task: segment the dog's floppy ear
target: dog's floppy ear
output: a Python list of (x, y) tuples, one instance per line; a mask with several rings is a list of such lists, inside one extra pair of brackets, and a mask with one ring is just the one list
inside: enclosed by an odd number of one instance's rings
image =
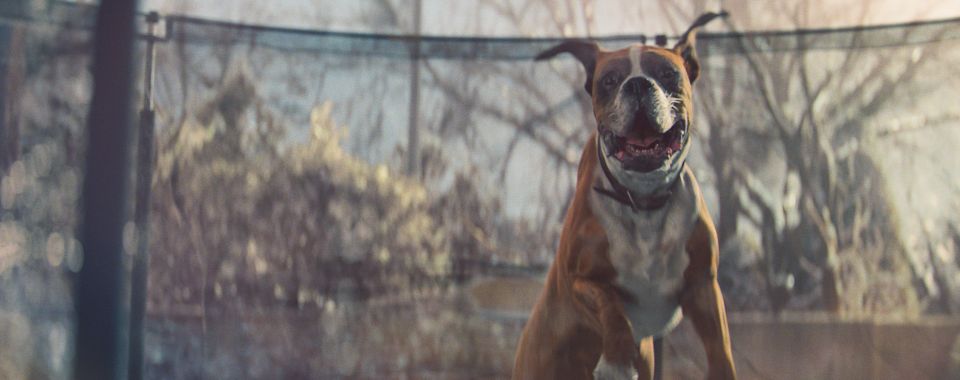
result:
[(584, 87), (588, 94), (592, 94), (592, 83), (599, 47), (595, 42), (586, 40), (568, 40), (538, 54), (534, 59), (538, 61), (552, 58), (561, 53), (570, 53), (581, 62), (586, 72), (586, 82)]
[(725, 10), (718, 13), (708, 12), (698, 17), (681, 37), (674, 49), (684, 60), (689, 80), (692, 84), (698, 78), (700, 70), (700, 66), (696, 51), (696, 36), (700, 28), (718, 17), (726, 17), (728, 14)]

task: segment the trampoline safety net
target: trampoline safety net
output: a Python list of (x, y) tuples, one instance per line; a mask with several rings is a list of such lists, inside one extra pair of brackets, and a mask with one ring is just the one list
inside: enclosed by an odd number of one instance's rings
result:
[[(520, 329), (554, 254), (582, 148), (596, 126), (579, 64), (568, 56), (537, 63), (531, 58), (561, 38), (478, 38), (349, 33), (241, 25), (182, 16), (165, 16), (155, 58), (156, 150), (150, 200), (150, 221), (145, 363), (147, 378), (503, 378), (509, 375)], [(718, 229), (721, 253), (719, 279), (733, 323), (749, 323), (751, 316), (822, 314), (858, 318), (930, 318), (955, 315), (960, 305), (960, 168), (952, 154), (960, 142), (960, 19), (905, 24), (799, 31), (743, 32), (728, 24), (697, 38), (703, 71), (695, 87), (694, 141), (688, 163), (697, 176)], [(69, 378), (72, 354), (72, 280), (84, 260), (76, 237), (87, 109), (91, 92), (92, 12), (84, 6), (63, 6), (39, 16), (0, 13), (0, 378)], [(702, 378), (705, 362), (695, 334), (685, 325), (667, 340), (667, 373), (677, 378)], [(736, 353), (739, 371), (746, 377), (792, 378), (789, 371), (745, 346)], [(943, 349), (925, 371), (947, 371), (958, 328), (946, 322)], [(868, 372), (813, 363), (807, 378), (861, 377)], [(596, 38), (608, 49), (653, 40), (651, 36), (628, 35)], [(138, 237), (131, 221), (124, 246), (132, 256)]]

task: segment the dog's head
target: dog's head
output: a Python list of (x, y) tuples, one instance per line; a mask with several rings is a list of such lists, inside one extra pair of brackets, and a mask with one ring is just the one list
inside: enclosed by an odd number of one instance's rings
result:
[(566, 41), (537, 55), (538, 60), (547, 59), (562, 53), (571, 53), (583, 64), (587, 74), (585, 89), (591, 96), (601, 144), (602, 156), (618, 180), (640, 195), (653, 193), (672, 183), (681, 170), (688, 150), (690, 138), (689, 130), (693, 116), (692, 85), (699, 75), (700, 67), (695, 48), (697, 30), (708, 22), (724, 14), (709, 13), (698, 18), (672, 49), (639, 44), (615, 51), (602, 50), (595, 42), (579, 40)]

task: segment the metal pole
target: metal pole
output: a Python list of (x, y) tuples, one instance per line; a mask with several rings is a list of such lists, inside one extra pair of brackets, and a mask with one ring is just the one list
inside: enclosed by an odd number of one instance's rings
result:
[(407, 176), (416, 177), (419, 172), (419, 117), (419, 92), (420, 70), (421, 46), (420, 36), (421, 32), (421, 10), (422, 0), (414, 0), (414, 31), (411, 49), (411, 60), (410, 64), (411, 72), (410, 100), (408, 114), (408, 143), (406, 169)]
[(122, 234), (127, 196), (129, 134), (132, 116), (133, 51), (135, 34), (134, 21), (137, 0), (102, 0), (98, 9), (93, 60), (93, 94), (87, 121), (86, 167), (82, 192), (82, 220), (80, 238), (83, 249), (83, 263), (76, 282), (76, 331), (74, 373), (75, 379), (123, 379), (126, 375), (127, 315), (123, 289), (125, 284), (123, 273)]
[(128, 375), (130, 380), (139, 380), (143, 378), (144, 363), (143, 359), (144, 343), (144, 327), (146, 304), (149, 255), (149, 218), (154, 152), (155, 116), (153, 100), (155, 45), (157, 39), (156, 28), (160, 18), (158, 12), (151, 12), (146, 15), (148, 31), (145, 55), (144, 88), (138, 135), (136, 195), (134, 213), (134, 222), (136, 227), (137, 249), (133, 259), (130, 301), (131, 308), (130, 323), (130, 345)]

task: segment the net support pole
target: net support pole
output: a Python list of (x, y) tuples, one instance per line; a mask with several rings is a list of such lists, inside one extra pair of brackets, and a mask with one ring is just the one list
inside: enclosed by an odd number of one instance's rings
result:
[(149, 217), (154, 153), (155, 113), (153, 101), (153, 88), (155, 72), (155, 44), (157, 40), (157, 26), (161, 18), (157, 12), (151, 12), (146, 15), (147, 30), (144, 66), (144, 80), (142, 106), (140, 112), (136, 161), (137, 167), (134, 214), (134, 221), (136, 228), (136, 246), (131, 273), (130, 314), (130, 344), (128, 374), (129, 380), (139, 380), (143, 378), (144, 362), (143, 358), (144, 346), (144, 327), (148, 278), (149, 248)]
[(408, 114), (408, 145), (406, 157), (406, 174), (411, 177), (417, 177), (419, 172), (419, 107), (419, 94), (421, 47), (421, 12), (422, 0), (414, 0), (414, 20), (413, 18), (414, 32), (411, 42), (410, 53), (411, 60), (410, 65), (411, 74), (410, 95), (410, 100)]
[(126, 283), (124, 274), (122, 234), (128, 197), (127, 186), (129, 171), (129, 131), (132, 123), (134, 23), (137, 0), (101, 0), (97, 14), (93, 58), (93, 93), (87, 121), (87, 144), (82, 192), (82, 218), (80, 236), (83, 251), (82, 264), (76, 283), (76, 333), (74, 352), (74, 378), (104, 380), (121, 379), (127, 377), (127, 312), (124, 291)]

